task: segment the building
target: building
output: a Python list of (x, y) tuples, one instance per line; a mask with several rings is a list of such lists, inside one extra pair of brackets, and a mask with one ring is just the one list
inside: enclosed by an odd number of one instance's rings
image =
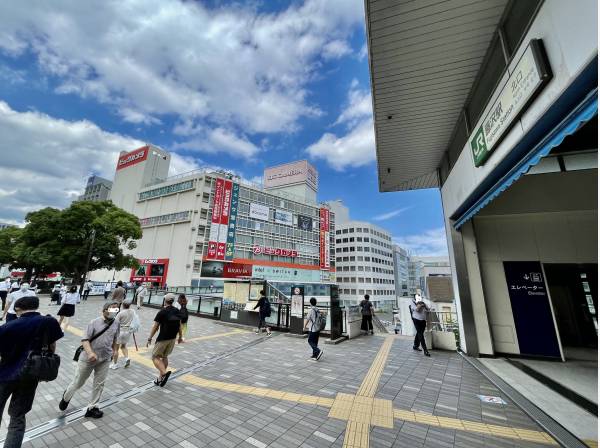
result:
[[(568, 2), (542, 0), (522, 2), (469, 3), (457, 1), (454, 22), (443, 30), (438, 21), (443, 13), (437, 11), (435, 2), (417, 12), (431, 32), (405, 40), (401, 26), (386, 27), (385, 38), (375, 40), (387, 15), (400, 20), (406, 13), (399, 4), (377, 12), (377, 25), (370, 11), (371, 1), (367, 1), (367, 10), (380, 191), (393, 191), (437, 187), (441, 190), (457, 305), (461, 315), (461, 348), (474, 355), (502, 353), (564, 358), (569, 346), (597, 348), (597, 272), (597, 2), (581, 0), (574, 9)], [(537, 288), (527, 306), (522, 305), (517, 287)], [(414, 144), (414, 136), (433, 126), (437, 130)], [(380, 50), (392, 53), (396, 44), (403, 55), (389, 60)], [(527, 323), (533, 312), (539, 324), (535, 335)], [(490, 26), (483, 29), (477, 19), (484, 9)], [(457, 38), (456, 29), (471, 35), (467, 45)], [(393, 105), (383, 98), (392, 89), (397, 100)], [(574, 298), (565, 297), (564, 288), (578, 292)], [(401, 68), (417, 64), (421, 69), (403, 72)], [(394, 79), (380, 88), (378, 83), (389, 76)], [(437, 69), (433, 66), (447, 69), (442, 80)], [(385, 63), (385, 77), (378, 67)]]
[(110, 192), (112, 187), (112, 182), (106, 179), (99, 176), (93, 175), (88, 178), (86, 185), (85, 192), (78, 197), (78, 201), (101, 201), (108, 200), (110, 196)]
[[(288, 293), (293, 283), (312, 284), (305, 293), (320, 296), (328, 295), (321, 286), (335, 282), (335, 242), (334, 237), (335, 215), (325, 206), (321, 206), (306, 196), (295, 195), (300, 189), (297, 176), (293, 178), (292, 193), (280, 182), (276, 189), (268, 190), (240, 179), (226, 172), (210, 170), (198, 170), (171, 177), (156, 178), (156, 172), (167, 174), (169, 156), (160, 150), (145, 148), (151, 151), (156, 150), (159, 156), (157, 166), (138, 149), (120, 157), (129, 160), (135, 155), (134, 161), (118, 165), (112, 194), (118, 205), (139, 217), (143, 233), (133, 253), (140, 262), (140, 268), (134, 271), (106, 272), (94, 276), (94, 280), (108, 280), (141, 281), (156, 285), (204, 287), (215, 292), (229, 291), (235, 297), (238, 280), (262, 279), (274, 282), (283, 293)], [(271, 167), (264, 172), (273, 172)]]
[(407, 250), (395, 244), (393, 245), (394, 263), (394, 273), (396, 296), (399, 297), (405, 297), (409, 296), (409, 261), (410, 257)]
[(396, 306), (396, 295), (394, 271), (394, 262), (392, 241), (389, 233), (377, 226), (366, 222), (350, 220), (348, 210), (339, 200), (326, 203), (336, 214), (342, 216), (342, 220), (336, 222), (335, 235), (335, 248), (337, 279), (339, 285), (340, 301), (342, 305), (355, 305), (363, 299), (365, 294), (369, 294), (375, 308), (389, 310)]
[(412, 297), (416, 294), (418, 290), (424, 291), (425, 287), (424, 274), (424, 263), (419, 259), (413, 256), (411, 256), (408, 261), (408, 296)]
[[(566, 361), (572, 352), (597, 363), (588, 372), (597, 371), (598, 324), (597, 271), (598, 224), (597, 167), (598, 1), (592, 0), (573, 2), (550, 0), (472, 2), (464, 0), (401, 3), (365, 2), (379, 185), (380, 191), (440, 188), (459, 325), (461, 349), (471, 356), (521, 356)], [(573, 384), (598, 383), (594, 376), (581, 375)], [(557, 368), (537, 365), (538, 374), (551, 375)], [(564, 376), (576, 375), (573, 369)]]
[(423, 262), (423, 276), (426, 278), (430, 276), (437, 276), (444, 275), (451, 276), (451, 270), (449, 258), (448, 256), (420, 256), (416, 258)]
[(0, 230), (1, 230), (12, 227), (16, 227), (15, 225), (6, 223), (0, 223)]

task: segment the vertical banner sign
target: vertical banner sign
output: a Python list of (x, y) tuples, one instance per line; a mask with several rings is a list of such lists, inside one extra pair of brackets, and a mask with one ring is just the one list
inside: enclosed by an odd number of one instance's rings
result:
[(521, 355), (528, 355), (561, 358), (561, 354), (548, 294), (540, 261), (505, 261), (503, 263), (511, 306)]
[(232, 187), (231, 198), (231, 204), (229, 216), (229, 223), (228, 227), (226, 247), (225, 256), (225, 261), (232, 261), (234, 257), (235, 238), (236, 234), (237, 220), (238, 207), (239, 199), (239, 184), (233, 183)]
[(228, 231), (232, 189), (232, 181), (227, 180), (224, 184), (222, 207), (221, 212), (219, 230), (217, 250), (217, 260), (225, 260), (225, 255)]
[(207, 256), (208, 259), (216, 259), (219, 233), (220, 221), (222, 210), (223, 199), (224, 181), (223, 179), (217, 178), (216, 182), (213, 206), (213, 210), (210, 230), (209, 241)]
[(320, 211), (320, 254), (320, 268), (323, 270), (329, 270), (330, 266), (329, 253), (330, 240), (329, 231), (330, 224), (329, 215), (329, 210), (325, 208), (321, 208)]

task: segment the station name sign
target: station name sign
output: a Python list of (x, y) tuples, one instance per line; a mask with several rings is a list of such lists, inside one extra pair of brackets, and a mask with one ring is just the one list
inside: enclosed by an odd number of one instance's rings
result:
[(534, 38), (530, 43), (505, 82), (501, 87), (493, 102), (469, 139), (474, 161), (476, 167), (482, 166), (493, 151), (511, 128), (513, 124), (531, 102), (540, 92), (553, 76), (545, 53), (542, 41)]

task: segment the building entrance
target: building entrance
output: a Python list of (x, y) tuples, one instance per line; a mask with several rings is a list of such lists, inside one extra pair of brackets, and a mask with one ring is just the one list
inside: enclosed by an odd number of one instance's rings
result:
[(598, 332), (597, 311), (598, 307), (597, 286), (597, 264), (558, 264), (550, 263), (544, 265), (549, 290), (560, 337), (563, 347), (584, 348), (598, 348)]

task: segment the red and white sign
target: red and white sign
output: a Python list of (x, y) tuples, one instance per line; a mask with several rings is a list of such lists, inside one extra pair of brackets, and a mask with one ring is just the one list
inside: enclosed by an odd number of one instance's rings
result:
[(166, 283), (169, 263), (169, 259), (167, 258), (162, 259), (158, 258), (156, 259), (138, 259), (140, 266), (136, 269), (132, 269), (130, 277), (130, 281), (135, 282), (139, 281), (144, 283), (148, 282), (153, 283), (157, 283), (162, 286)]
[(216, 182), (211, 223), (207, 255), (207, 259), (217, 259), (217, 254), (219, 235), (219, 231), (223, 202), (224, 184), (224, 180), (220, 178), (217, 178)]
[(325, 208), (320, 208), (320, 226), (319, 239), (320, 243), (319, 247), (320, 253), (320, 268), (323, 270), (329, 270), (330, 266), (330, 234), (329, 230), (330, 226), (330, 217), (329, 210)]
[(116, 169), (117, 171), (124, 168), (134, 165), (143, 161), (147, 159), (149, 151), (149, 146), (145, 146), (125, 154), (119, 157)]
[(279, 248), (275, 248), (260, 246), (253, 246), (253, 253), (257, 255), (259, 254), (272, 255), (288, 257), (294, 258), (298, 256), (298, 252), (295, 250), (285, 249)]
[(233, 182), (229, 180), (224, 181), (223, 197), (221, 211), (219, 221), (219, 230), (217, 242), (217, 248), (216, 259), (221, 260), (225, 260), (225, 254), (229, 221), (231, 198)]

